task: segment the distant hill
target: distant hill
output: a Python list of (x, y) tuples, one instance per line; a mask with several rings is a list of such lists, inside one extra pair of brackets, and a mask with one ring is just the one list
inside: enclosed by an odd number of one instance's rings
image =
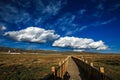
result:
[(57, 51), (53, 51), (41, 50), (27, 50), (23, 49), (15, 48), (4, 47), (0, 46), (0, 52), (9, 52), (7, 51), (13, 52), (22, 53), (26, 52), (33, 53), (51, 53), (49, 54), (54, 53), (59, 53)]
[(57, 53), (66, 54), (99, 54), (101, 53), (91, 52), (81, 52), (67, 51), (52, 51), (48, 50), (50, 51), (46, 50), (27, 50), (23, 49), (15, 48), (4, 47), (0, 46), (0, 52), (6, 52), (10, 51), (11, 52), (22, 53), (26, 52), (27, 53), (38, 53), (51, 54), (59, 54)]
[(3, 47), (0, 46), (0, 52), (8, 52), (10, 50), (12, 52), (17, 52), (26, 51), (26, 50), (15, 48)]

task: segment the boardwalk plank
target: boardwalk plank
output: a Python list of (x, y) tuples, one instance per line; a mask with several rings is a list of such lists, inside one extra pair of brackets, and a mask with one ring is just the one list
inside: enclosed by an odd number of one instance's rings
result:
[(68, 80), (81, 80), (81, 79), (80, 75), (79, 70), (76, 64), (71, 57), (70, 59), (69, 57), (68, 68), (67, 70), (70, 76), (70, 79)]

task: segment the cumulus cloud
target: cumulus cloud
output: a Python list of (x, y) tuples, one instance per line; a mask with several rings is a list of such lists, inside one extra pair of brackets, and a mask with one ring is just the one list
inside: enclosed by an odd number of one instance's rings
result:
[(55, 31), (53, 30), (46, 30), (42, 28), (34, 27), (28, 27), (28, 28), (17, 31), (10, 31), (5, 33), (4, 35), (9, 37), (15, 40), (20, 41), (36, 42), (39, 43), (46, 43), (48, 41), (55, 39), (56, 39), (60, 36), (58, 34), (54, 34)]
[(4, 26), (0, 26), (0, 31), (6, 30), (6, 27)]
[(92, 39), (84, 38), (70, 37), (61, 37), (61, 38), (55, 41), (54, 42), (52, 46), (63, 47), (63, 48), (66, 47), (74, 48), (81, 49), (91, 49), (102, 50), (106, 50), (107, 48), (107, 47), (104, 43), (104, 42), (100, 40), (101, 41), (95, 41)]

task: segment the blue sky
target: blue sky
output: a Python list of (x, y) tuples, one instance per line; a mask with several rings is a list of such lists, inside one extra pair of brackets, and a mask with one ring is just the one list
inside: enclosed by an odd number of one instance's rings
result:
[(64, 51), (68, 50), (75, 51), (86, 51), (105, 52), (120, 53), (120, 4), (120, 0), (0, 0), (0, 46), (19, 48), (25, 49), (29, 49), (50, 50), (55, 50)]

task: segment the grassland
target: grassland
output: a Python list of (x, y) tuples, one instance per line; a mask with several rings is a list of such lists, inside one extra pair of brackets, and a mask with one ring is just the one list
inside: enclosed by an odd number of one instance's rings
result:
[(0, 53), (0, 80), (39, 80), (49, 73), (50, 73), (50, 70), (51, 66), (57, 66), (59, 62), (63, 60), (69, 55), (73, 55), (79, 57), (83, 56), (84, 58), (90, 62), (94, 62), (95, 67), (97, 67), (104, 66), (105, 68), (105, 72), (111, 77), (115, 80), (120, 80), (120, 55), (118, 54), (115, 55), (111, 54), (106, 54), (108, 55), (102, 54), (95, 54), (79, 53), (61, 53), (61, 54), (59, 53), (55, 54), (57, 53), (51, 54), (53, 53), (48, 53), (32, 54), (5, 54), (1, 52)]
[(114, 80), (120, 80), (120, 54), (93, 54), (89, 55), (91, 54), (87, 54), (85, 55), (84, 56), (84, 57), (87, 61), (88, 59), (89, 64), (91, 62), (93, 62), (95, 67), (99, 69), (99, 67), (104, 67), (105, 69), (105, 71), (106, 75), (107, 75), (113, 79)]

